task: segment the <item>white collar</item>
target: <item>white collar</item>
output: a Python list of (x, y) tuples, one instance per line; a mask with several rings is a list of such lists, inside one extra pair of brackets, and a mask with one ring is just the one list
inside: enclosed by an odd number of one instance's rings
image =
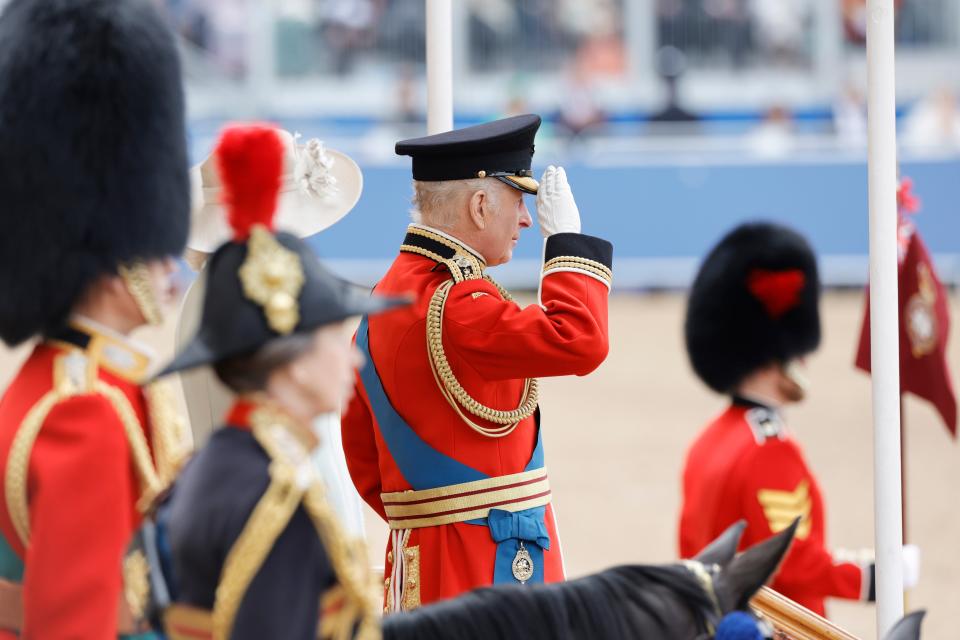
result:
[(82, 328), (86, 328), (95, 333), (103, 335), (123, 345), (127, 348), (147, 358), (152, 361), (156, 358), (156, 352), (142, 342), (133, 339), (126, 335), (99, 322), (80, 314), (73, 314), (70, 319), (71, 323), (77, 325)]

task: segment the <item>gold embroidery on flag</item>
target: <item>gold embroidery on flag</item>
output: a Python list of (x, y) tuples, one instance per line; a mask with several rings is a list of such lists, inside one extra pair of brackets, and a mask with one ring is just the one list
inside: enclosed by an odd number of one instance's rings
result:
[(937, 345), (937, 340), (939, 329), (935, 309), (937, 298), (937, 292), (933, 277), (927, 264), (921, 263), (917, 267), (918, 275), (918, 292), (911, 296), (904, 309), (904, 323), (910, 340), (912, 353), (915, 358), (920, 358), (934, 351)]

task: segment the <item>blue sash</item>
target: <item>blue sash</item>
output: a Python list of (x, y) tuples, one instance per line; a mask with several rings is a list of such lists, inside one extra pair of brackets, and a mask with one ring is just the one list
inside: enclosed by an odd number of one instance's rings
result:
[[(490, 477), (436, 450), (418, 436), (393, 407), (386, 394), (370, 353), (368, 319), (364, 316), (357, 331), (356, 344), (365, 357), (365, 364), (360, 371), (360, 378), (384, 441), (402, 476), (417, 491), (486, 479)], [(545, 507), (541, 506), (514, 513), (496, 509), (491, 510), (488, 518), (472, 519), (468, 524), (488, 526), (492, 538), (497, 544), (494, 584), (516, 582), (512, 569), (513, 560), (522, 544), (530, 554), (534, 565), (534, 575), (528, 582), (543, 582), (543, 550), (550, 548), (550, 541), (545, 522)], [(536, 447), (524, 471), (540, 469), (545, 465), (540, 431), (538, 426)]]

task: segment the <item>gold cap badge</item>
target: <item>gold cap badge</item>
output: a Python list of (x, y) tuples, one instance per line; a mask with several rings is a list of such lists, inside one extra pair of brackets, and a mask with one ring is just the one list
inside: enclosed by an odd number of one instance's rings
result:
[(252, 228), (248, 242), (248, 255), (238, 271), (245, 296), (262, 307), (271, 329), (282, 335), (287, 335), (293, 331), (300, 319), (298, 298), (305, 281), (304, 271), (298, 254), (282, 246), (272, 234), (262, 225), (257, 225)]

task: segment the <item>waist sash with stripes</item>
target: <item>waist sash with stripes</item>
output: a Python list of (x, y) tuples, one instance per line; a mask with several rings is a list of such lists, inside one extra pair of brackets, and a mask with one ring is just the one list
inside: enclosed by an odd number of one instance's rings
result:
[(493, 508), (511, 512), (518, 512), (547, 505), (550, 501), (551, 493), (546, 469), (542, 467), (530, 471), (476, 481), (417, 491), (394, 492), (381, 494), (390, 527), (394, 529), (409, 529), (463, 522), (486, 517)]

